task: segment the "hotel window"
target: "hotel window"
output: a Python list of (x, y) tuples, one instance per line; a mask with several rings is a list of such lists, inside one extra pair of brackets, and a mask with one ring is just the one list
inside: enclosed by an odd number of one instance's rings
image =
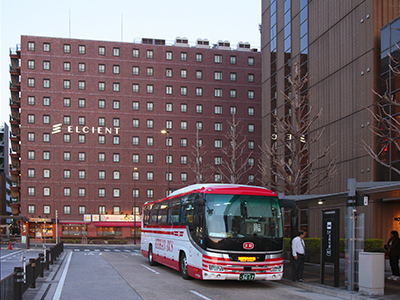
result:
[(33, 114), (28, 114), (28, 123), (30, 124), (34, 124), (35, 122), (35, 115)]
[(28, 136), (27, 138), (29, 142), (33, 142), (35, 139), (35, 133), (31, 132), (30, 133), (29, 131)]
[(172, 77), (173, 76), (172, 69), (168, 68), (166, 70), (166, 77)]
[(214, 91), (214, 96), (217, 97), (222, 97), (222, 89), (218, 88), (215, 88)]
[(118, 100), (113, 100), (113, 109), (117, 110), (120, 109), (120, 101)]
[(78, 214), (82, 215), (85, 214), (86, 210), (85, 206), (79, 206), (78, 209)]
[(196, 53), (196, 62), (202, 62), (203, 55), (200, 53)]
[(78, 53), (81, 54), (85, 54), (86, 52), (86, 47), (83, 45), (79, 45), (78, 48)]
[(236, 98), (237, 94), (237, 91), (233, 89), (231, 90), (230, 91), (230, 97), (232, 98)]
[(28, 42), (28, 51), (35, 51), (35, 42)]
[(180, 143), (181, 147), (187, 147), (187, 139), (185, 138), (181, 138)]
[(86, 68), (86, 67), (85, 63), (79, 63), (78, 66), (78, 71), (81, 72), (85, 72)]
[(63, 106), (66, 107), (70, 107), (71, 106), (71, 102), (70, 98), (64, 98), (63, 101)]
[(237, 74), (235, 73), (230, 73), (230, 81), (236, 81), (237, 79)]
[(165, 163), (168, 164), (172, 164), (173, 162), (173, 156), (171, 155), (167, 156), (165, 156)]
[(149, 83), (146, 87), (146, 92), (149, 94), (153, 94), (154, 92), (154, 86), (150, 84)]
[(139, 75), (139, 67), (137, 66), (133, 66), (132, 69), (132, 74), (135, 75)]
[(214, 147), (217, 148), (222, 148), (222, 140), (216, 139), (214, 142)]
[(98, 143), (101, 144), (105, 144), (105, 136), (103, 135), (99, 135), (98, 138)]
[(116, 163), (120, 162), (120, 154), (118, 153), (114, 153), (113, 156), (113, 162)]
[(33, 187), (28, 187), (28, 196), (34, 196), (35, 194), (35, 188)]
[(78, 89), (81, 90), (85, 90), (86, 86), (85, 81), (78, 81)]
[(153, 198), (154, 194), (154, 191), (152, 189), (148, 189), (146, 192), (147, 196), (147, 198)]
[(120, 207), (118, 206), (114, 206), (113, 209), (113, 214), (118, 215), (120, 214)]
[[(202, 139), (198, 139), (197, 141), (198, 147), (202, 147), (203, 145), (203, 140)], [(200, 163), (202, 163), (202, 157), (200, 157)]]
[(113, 139), (113, 144), (116, 145), (120, 144), (120, 137), (118, 136), (114, 136)]
[(166, 125), (166, 129), (172, 129), (173, 125), (173, 121), (171, 120), (167, 120), (165, 124), (166, 124), (165, 127)]
[(35, 78), (28, 78), (28, 87), (35, 87)]
[(154, 71), (153, 67), (147, 67), (146, 72), (147, 76), (153, 76), (154, 75)]
[(48, 133), (43, 133), (43, 142), (50, 142), (50, 134)]
[(50, 61), (43, 61), (43, 70), (50, 70)]
[(85, 179), (86, 178), (86, 174), (85, 170), (78, 170), (78, 178), (81, 179)]
[(35, 176), (35, 169), (28, 169), (28, 178), (34, 178)]
[(217, 114), (222, 114), (222, 106), (218, 105), (217, 104), (214, 108), (214, 113)]
[(221, 165), (222, 163), (222, 157), (216, 156), (218, 157), (214, 157), (214, 164), (217, 165)]
[(248, 124), (248, 132), (250, 133), (254, 133), (255, 129), (255, 125), (253, 124)]
[(86, 157), (86, 153), (84, 152), (79, 152), (78, 155), (78, 161), (82, 162), (85, 161)]
[(120, 66), (118, 65), (114, 65), (113, 68), (113, 73), (115, 74), (119, 74), (120, 72)]
[(103, 117), (99, 117), (98, 120), (98, 126), (105, 126), (105, 118)]
[(230, 56), (230, 64), (234, 64), (234, 66), (237, 62), (237, 57), (235, 56)]
[(132, 49), (132, 57), (137, 58), (139, 57), (139, 49)]
[(35, 212), (35, 206), (33, 205), (28, 205), (28, 214), (34, 214)]
[(248, 82), (254, 82), (255, 79), (254, 74), (248, 74)]
[(48, 187), (44, 187), (43, 190), (43, 196), (50, 196), (50, 188)]
[(63, 178), (66, 179), (70, 179), (71, 177), (71, 171), (67, 169), (63, 171)]
[(186, 113), (187, 111), (187, 104), (181, 104), (180, 107), (180, 109), (182, 113)]
[(196, 96), (202, 96), (203, 92), (203, 89), (201, 87), (197, 87), (196, 90)]
[(70, 161), (71, 159), (71, 153), (69, 151), (65, 151), (63, 154), (63, 160), (66, 161)]
[(187, 156), (185, 155), (181, 155), (180, 160), (182, 165), (183, 163), (184, 165), (187, 164)]
[(105, 82), (98, 82), (98, 90), (100, 91), (104, 91), (105, 89)]
[(216, 55), (218, 54), (214, 55), (214, 62), (217, 63), (222, 63), (222, 55)]
[(98, 102), (98, 108), (100, 109), (104, 109), (105, 107), (105, 100), (103, 99), (99, 99)]
[(43, 151), (43, 160), (50, 160), (50, 151)]
[(187, 78), (187, 70), (185, 69), (181, 69), (180, 74), (181, 74), (181, 78)]
[(249, 66), (253, 66), (255, 62), (254, 57), (248, 57), (248, 64)]
[(203, 106), (201, 104), (197, 104), (196, 107), (196, 113), (202, 113), (203, 111)]
[(231, 105), (230, 110), (231, 115), (236, 114), (237, 113), (237, 109), (236, 106), (232, 106)]
[(173, 59), (173, 55), (171, 51), (166, 51), (166, 59), (168, 60), (172, 60)]
[(50, 44), (48, 43), (43, 43), (43, 51), (46, 52), (50, 52)]
[(118, 118), (114, 118), (113, 121), (113, 126), (115, 127), (119, 127), (120, 125), (120, 119)]
[(154, 126), (154, 120), (150, 119), (149, 118), (146, 122), (147, 128), (153, 128)]
[(152, 154), (147, 154), (146, 158), (146, 162), (150, 164), (154, 163), (154, 155)]
[(43, 79), (43, 88), (50, 88), (50, 79)]
[(70, 53), (71, 51), (71, 45), (69, 44), (64, 44), (63, 49), (64, 53)]
[(166, 93), (167, 95), (171, 95), (173, 90), (172, 91), (172, 86), (166, 86)]
[(222, 123), (218, 122), (217, 121), (214, 125), (215, 131), (222, 131)]
[(104, 206), (99, 206), (99, 211), (98, 209), (99, 214), (105, 214), (106, 210), (106, 207)]
[(99, 46), (98, 49), (98, 54), (104, 56), (105, 55), (105, 51), (106, 51), (104, 46)]
[(132, 138), (132, 144), (136, 146), (139, 145), (139, 137), (135, 136), (133, 137)]
[(222, 72), (218, 71), (215, 71), (214, 74), (214, 80), (217, 80), (218, 81), (222, 80)]
[(113, 179), (115, 180), (119, 180), (120, 178), (120, 171), (113, 171)]
[(78, 99), (78, 107), (81, 108), (85, 108), (86, 106), (86, 100), (84, 99)]
[(104, 170), (100, 170), (99, 172), (98, 170), (98, 179), (100, 180), (104, 180), (106, 177), (106, 172)]
[(253, 183), (254, 181), (254, 175), (253, 174), (249, 174), (248, 177), (248, 182)]
[(116, 47), (114, 47), (113, 50), (113, 56), (120, 56), (120, 48)]
[(187, 53), (185, 52), (181, 52), (180, 57), (181, 61), (187, 61)]
[(133, 154), (132, 157), (132, 162), (135, 163), (139, 163), (139, 156), (140, 158), (139, 154)]
[(149, 171), (150, 172), (147, 172), (146, 176), (148, 181), (152, 181), (154, 178), (154, 173)]
[(78, 196), (81, 197), (85, 197), (86, 193), (86, 192), (85, 188), (79, 188), (78, 191)]
[(85, 125), (85, 117), (84, 116), (80, 116), (79, 118), (78, 116), (78, 125), (82, 125), (81, 126)]
[(27, 154), (28, 155), (28, 159), (30, 160), (34, 160), (35, 158), (35, 151), (33, 150), (29, 150)]
[(113, 83), (113, 91), (115, 92), (119, 92), (120, 90), (120, 83)]
[(64, 80), (63, 83), (63, 88), (66, 89), (70, 89), (71, 87), (70, 80)]
[(248, 142), (248, 149), (254, 149), (255, 147), (255, 142), (251, 140), (249, 141)]
[(43, 178), (50, 178), (50, 170), (48, 169), (43, 169)]
[(70, 205), (66, 205), (64, 206), (64, 210), (63, 210), (65, 215), (69, 215), (71, 213), (71, 209)]
[(195, 72), (196, 79), (202, 79), (203, 78), (203, 74), (202, 70), (196, 70), (196, 74)]
[(135, 93), (139, 93), (139, 84), (132, 84), (132, 92)]
[(217, 173), (218, 174), (214, 174), (214, 181), (217, 182), (221, 182), (222, 180), (222, 175)]
[(50, 206), (48, 205), (44, 205), (43, 208), (43, 213), (46, 214), (50, 214)]
[(43, 106), (50, 106), (50, 98), (48, 97), (43, 97)]
[(182, 182), (186, 182), (188, 180), (188, 176), (187, 173), (181, 173), (181, 180)]
[(101, 73), (105, 73), (105, 65), (103, 64), (99, 64), (98, 67), (98, 72)]
[(187, 95), (187, 87), (181, 87), (181, 95)]
[(105, 188), (99, 188), (98, 191), (98, 197), (105, 197), (106, 192)]
[(181, 130), (187, 130), (187, 121), (181, 121)]
[(199, 131), (203, 130), (203, 122), (201, 121), (196, 121), (196, 129), (201, 130)]
[(133, 171), (132, 174), (132, 180), (137, 181), (139, 180), (139, 171)]
[(149, 146), (153, 146), (154, 142), (154, 141), (153, 137), (147, 137), (147, 145)]
[(153, 59), (154, 57), (154, 55), (153, 50), (147, 50), (146, 53), (146, 57), (149, 59)]
[(153, 111), (154, 109), (154, 103), (152, 102), (148, 102), (147, 101), (146, 106), (147, 111)]
[(35, 105), (35, 97), (33, 96), (28, 96), (27, 101), (28, 105)]
[(254, 166), (255, 162), (254, 158), (250, 157), (248, 161), (248, 165), (250, 166)]
[(173, 145), (173, 140), (171, 137), (165, 140), (165, 142), (166, 146), (169, 147), (167, 146), (172, 147)]
[(173, 179), (173, 173), (171, 172), (164, 174), (166, 175), (165, 178), (166, 181), (172, 181)]
[(253, 90), (249, 90), (248, 93), (248, 98), (250, 99), (254, 99), (255, 95), (255, 92)]
[(132, 127), (135, 128), (139, 128), (139, 119), (132, 119)]
[(98, 161), (100, 162), (104, 162), (105, 160), (105, 153), (98, 153)]
[(173, 110), (173, 104), (171, 103), (166, 103), (166, 108), (165, 108), (167, 112), (172, 112)]

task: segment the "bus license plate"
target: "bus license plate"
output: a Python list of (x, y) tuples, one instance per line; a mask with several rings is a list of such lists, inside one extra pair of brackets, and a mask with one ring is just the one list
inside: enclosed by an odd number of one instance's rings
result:
[(255, 279), (255, 273), (241, 273), (239, 279), (241, 281), (254, 281)]

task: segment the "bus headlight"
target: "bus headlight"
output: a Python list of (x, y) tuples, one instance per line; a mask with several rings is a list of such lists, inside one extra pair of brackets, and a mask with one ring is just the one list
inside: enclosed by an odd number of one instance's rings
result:
[(281, 264), (280, 266), (276, 266), (271, 268), (270, 272), (282, 272), (283, 271), (283, 267)]
[(223, 267), (215, 265), (209, 265), (208, 268), (210, 271), (221, 272), (223, 272), (224, 271)]

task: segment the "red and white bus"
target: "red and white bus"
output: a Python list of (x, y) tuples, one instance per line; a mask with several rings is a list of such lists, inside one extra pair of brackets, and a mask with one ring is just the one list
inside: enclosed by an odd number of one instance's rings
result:
[(184, 279), (193, 278), (208, 280), (281, 280), (283, 273), (283, 230), (281, 210), (277, 196), (274, 192), (261, 187), (242, 185), (220, 184), (196, 184), (175, 191), (167, 198), (145, 203), (143, 207), (143, 213), (141, 233), (141, 252), (146, 257), (151, 265), (158, 263), (168, 266), (179, 271)]

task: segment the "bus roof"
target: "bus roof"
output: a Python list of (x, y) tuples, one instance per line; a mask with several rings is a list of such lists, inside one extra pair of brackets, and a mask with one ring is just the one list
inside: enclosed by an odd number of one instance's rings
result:
[(146, 204), (152, 203), (192, 193), (218, 194), (224, 194), (247, 195), (266, 196), (270, 196), (277, 197), (277, 194), (268, 189), (262, 187), (246, 185), (230, 184), (220, 184), (212, 183), (210, 184), (196, 184), (185, 187), (177, 190), (170, 194), (168, 198), (152, 201), (146, 202)]

